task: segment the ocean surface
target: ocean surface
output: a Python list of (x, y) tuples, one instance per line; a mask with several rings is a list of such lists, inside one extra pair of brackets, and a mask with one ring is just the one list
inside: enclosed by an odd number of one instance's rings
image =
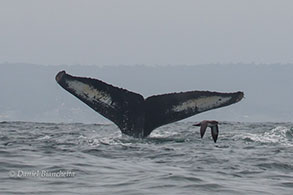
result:
[(138, 139), (122, 135), (117, 127), (112, 124), (64, 124), (21, 122), (1, 122), (0, 127), (0, 194), (98, 194), (117, 194), (121, 195), (154, 194), (274, 194), (293, 194), (293, 123), (254, 123), (220, 122), (220, 134), (216, 145), (212, 140), (209, 129), (203, 139), (200, 138), (198, 127), (193, 127), (191, 122), (180, 122), (167, 125), (153, 131), (150, 137), (143, 139)]

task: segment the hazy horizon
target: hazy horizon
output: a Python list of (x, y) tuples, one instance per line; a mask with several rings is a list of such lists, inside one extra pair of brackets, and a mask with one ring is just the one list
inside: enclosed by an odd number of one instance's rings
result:
[(0, 15), (0, 120), (17, 120), (63, 122), (99, 122), (103, 118), (58, 86), (54, 79), (57, 72), (64, 69), (71, 74), (80, 76), (97, 78), (117, 86), (140, 93), (145, 96), (164, 93), (191, 90), (232, 91), (244, 91), (246, 99), (229, 107), (197, 115), (191, 120), (208, 119), (243, 121), (293, 121), (292, 97), (293, 97), (292, 79), (293, 65), (293, 36), (292, 13), (293, 1), (285, 0), (279, 1), (271, 0), (245, 1), (223, 0), (219, 1), (205, 0), (192, 1), (154, 0), (143, 1), (129, 0), (120, 1), (104, 0), (95, 1), (61, 0), (41, 1), (35, 0), (17, 1), (1, 0)]
[(1, 71), (0, 74), (0, 121), (13, 121), (17, 120), (26, 121), (53, 122), (112, 123), (106, 119), (60, 87), (55, 80), (55, 76), (60, 70), (65, 70), (70, 74), (79, 76), (96, 78), (113, 85), (141, 94), (145, 97), (166, 93), (196, 90), (204, 90), (225, 92), (242, 91), (245, 93), (245, 98), (239, 103), (226, 107), (202, 113), (192, 117), (186, 120), (197, 121), (207, 119), (214, 119), (222, 121), (259, 122), (293, 122), (292, 98), (293, 94), (293, 86), (289, 84), (293, 81), (291, 74), (293, 71), (293, 65), (251, 65), (247, 66), (223, 65), (199, 66), (106, 66), (102, 67), (96, 66), (64, 66), (66, 65), (54, 66), (33, 65), (25, 64), (0, 64)]

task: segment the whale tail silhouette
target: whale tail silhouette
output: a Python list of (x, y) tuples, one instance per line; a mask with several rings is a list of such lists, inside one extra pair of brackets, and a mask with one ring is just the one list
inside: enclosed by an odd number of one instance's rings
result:
[(157, 95), (149, 97), (145, 99), (142, 95), (120, 88), (111, 85), (97, 79), (71, 76), (64, 71), (60, 71), (56, 76), (56, 80), (59, 85), (85, 103), (93, 109), (116, 124), (124, 134), (136, 137), (147, 137), (154, 129), (163, 125), (178, 121), (202, 112), (221, 107), (230, 105), (240, 101), (243, 97), (243, 92), (228, 93), (224, 93), (205, 91), (194, 91)]

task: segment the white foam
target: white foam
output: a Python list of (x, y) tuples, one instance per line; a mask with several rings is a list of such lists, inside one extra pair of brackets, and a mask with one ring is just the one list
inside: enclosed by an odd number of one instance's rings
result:
[(46, 140), (51, 139), (51, 136), (47, 135), (46, 135), (43, 137), (38, 138), (38, 140)]
[(176, 112), (180, 112), (189, 109), (195, 110), (196, 108), (199, 112), (203, 111), (208, 110), (215, 107), (219, 106), (224, 103), (230, 100), (232, 98), (230, 97), (212, 96), (210, 97), (203, 97), (189, 100), (178, 105), (172, 107), (172, 110)]
[(291, 130), (289, 128), (282, 126), (278, 126), (276, 127), (270, 131), (266, 132), (262, 134), (254, 134), (248, 133), (242, 138), (247, 138), (252, 140), (253, 141), (263, 143), (277, 143), (288, 146), (293, 146), (293, 145), (289, 138), (292, 134)]
[(114, 107), (115, 104), (113, 102), (110, 95), (102, 91), (100, 91), (94, 88), (87, 84), (83, 83), (79, 81), (66, 81), (67, 84), (70, 89), (74, 90), (77, 95), (83, 98), (89, 100), (87, 101), (102, 103), (107, 106), (112, 107)]

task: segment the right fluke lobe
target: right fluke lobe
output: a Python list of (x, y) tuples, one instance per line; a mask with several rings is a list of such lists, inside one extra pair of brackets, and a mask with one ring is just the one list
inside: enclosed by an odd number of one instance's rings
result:
[(64, 70), (62, 71), (61, 71), (57, 74), (55, 78), (58, 83), (60, 83), (60, 82), (62, 79), (63, 75), (67, 74), (66, 73)]

